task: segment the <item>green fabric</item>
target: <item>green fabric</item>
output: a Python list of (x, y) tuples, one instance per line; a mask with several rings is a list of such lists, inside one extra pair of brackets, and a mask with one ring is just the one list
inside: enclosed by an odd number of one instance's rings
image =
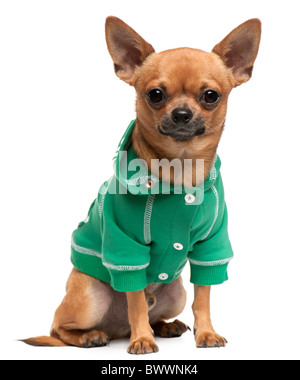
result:
[[(220, 170), (221, 163), (218, 156), (203, 186), (186, 190), (173, 187), (169, 188), (154, 176), (149, 175), (145, 168), (141, 167), (128, 171), (129, 162), (137, 157), (132, 147), (131, 135), (136, 122), (132, 121), (120, 142), (114, 164), (115, 174), (101, 186), (97, 197), (90, 207), (87, 217), (72, 234), (71, 261), (78, 270), (109, 283), (116, 291), (135, 291), (143, 289), (151, 282), (170, 283), (180, 275), (186, 263), (190, 262), (192, 283), (200, 285), (212, 285), (222, 283), (228, 279), (227, 266), (233, 254), (227, 231), (227, 212)], [(196, 200), (192, 203), (186, 203), (186, 194), (194, 194)], [(125, 164), (123, 151), (127, 151), (127, 166)], [(146, 185), (151, 177), (152, 188)], [(176, 194), (180, 189), (183, 194)]]

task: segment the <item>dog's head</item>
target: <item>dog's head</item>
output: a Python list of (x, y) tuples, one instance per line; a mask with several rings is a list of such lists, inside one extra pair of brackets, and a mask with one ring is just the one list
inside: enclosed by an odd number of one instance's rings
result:
[(259, 46), (261, 31), (261, 22), (257, 19), (251, 19), (235, 29), (209, 53), (200, 50), (188, 48), (181, 48), (155, 53), (153, 47), (131, 28), (118, 18), (108, 17), (106, 21), (106, 38), (109, 51), (113, 60), (116, 74), (121, 79), (135, 87), (137, 95), (136, 109), (137, 113), (137, 122), (141, 135), (154, 150), (167, 157), (180, 155), (179, 151), (195, 150), (205, 141), (212, 151), (216, 150), (223, 128), (226, 115), (228, 95), (233, 88), (249, 80), (251, 76), (254, 62), (256, 58)]

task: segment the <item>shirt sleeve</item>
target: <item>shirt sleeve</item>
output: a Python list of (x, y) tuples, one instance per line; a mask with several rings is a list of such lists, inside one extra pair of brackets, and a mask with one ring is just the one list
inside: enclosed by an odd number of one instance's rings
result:
[(227, 209), (222, 194), (219, 194), (215, 187), (212, 189), (215, 199), (215, 209), (212, 215), (208, 229), (202, 238), (194, 245), (192, 250), (188, 256), (191, 268), (191, 282), (198, 285), (214, 285), (222, 283), (228, 279), (227, 268), (229, 263), (233, 256), (233, 253), (228, 234), (228, 220)]
[[(129, 233), (129, 223), (120, 223), (117, 212), (115, 208), (115, 204), (110, 203), (109, 207), (105, 207), (102, 220), (103, 239), (102, 242), (102, 263), (110, 273), (111, 279), (111, 285), (115, 290), (124, 292), (142, 290), (147, 286), (147, 268), (150, 263), (150, 246), (141, 243)], [(111, 201), (113, 196), (109, 197)]]

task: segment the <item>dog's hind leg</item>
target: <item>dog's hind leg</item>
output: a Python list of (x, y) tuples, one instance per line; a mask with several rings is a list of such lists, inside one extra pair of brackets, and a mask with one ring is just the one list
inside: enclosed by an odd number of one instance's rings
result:
[(106, 345), (109, 341), (108, 335), (104, 332), (96, 329), (107, 312), (109, 308), (111, 301), (110, 289), (102, 282), (75, 269), (74, 268), (67, 282), (67, 293), (58, 309), (56, 310), (51, 330), (51, 336), (61, 339), (64, 343), (81, 347), (93, 347)]
[(107, 312), (110, 306), (112, 298), (110, 288), (104, 283), (96, 279), (81, 272), (74, 268), (71, 273), (66, 286), (67, 293), (62, 302), (56, 311), (50, 333), (51, 337), (40, 337), (25, 339), (24, 342), (33, 345), (53, 346), (72, 345), (80, 347), (86, 347), (105, 346), (109, 341), (109, 336), (104, 332), (96, 329)]

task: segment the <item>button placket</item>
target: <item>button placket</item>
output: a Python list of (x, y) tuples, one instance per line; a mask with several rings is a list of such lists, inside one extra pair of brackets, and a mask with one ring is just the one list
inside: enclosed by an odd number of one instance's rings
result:
[[(185, 201), (185, 196), (188, 194), (183, 194), (178, 196), (176, 204), (173, 211), (170, 215), (171, 227), (169, 242), (166, 246), (166, 252), (160, 261), (159, 268), (168, 270), (168, 273), (157, 273), (156, 278), (163, 282), (165, 281), (169, 281), (177, 276), (180, 267), (180, 272), (182, 272), (184, 266), (183, 262), (188, 254), (190, 238), (190, 230), (185, 227), (190, 226), (198, 207), (187, 207), (187, 203)], [(193, 200), (194, 194), (192, 198), (189, 197), (188, 201)], [(170, 259), (172, 262), (167, 263)]]

